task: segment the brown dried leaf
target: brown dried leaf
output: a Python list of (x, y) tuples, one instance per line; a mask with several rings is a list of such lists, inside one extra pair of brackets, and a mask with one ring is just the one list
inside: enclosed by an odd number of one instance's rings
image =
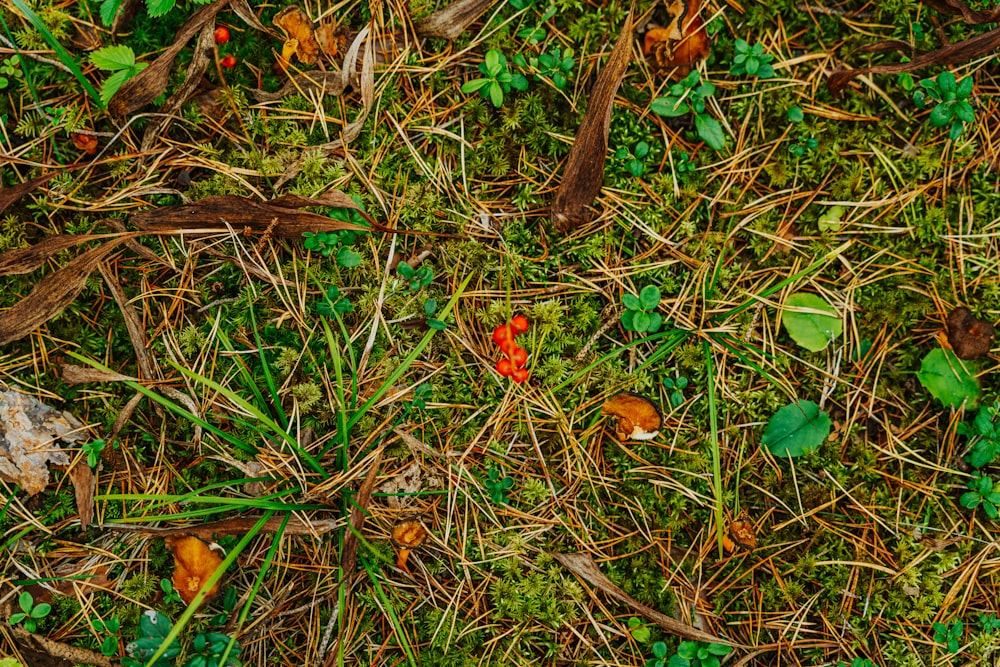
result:
[(909, 61), (834, 72), (828, 79), (828, 87), (832, 95), (839, 96), (846, 85), (857, 76), (868, 73), (885, 74), (899, 73), (912, 71), (932, 65), (947, 65), (964, 63), (992, 52), (1000, 47), (1000, 27), (972, 38), (951, 44), (936, 50), (921, 54)]
[(131, 23), (137, 13), (142, 0), (123, 0), (117, 11), (111, 26), (111, 31), (113, 35), (117, 33)]
[(129, 337), (136, 355), (136, 361), (142, 378), (148, 380), (155, 380), (163, 377), (152, 355), (145, 328), (142, 324), (141, 319), (127, 297), (123, 288), (108, 266), (103, 262), (97, 267), (123, 317)]
[(238, 232), (267, 232), (280, 238), (299, 238), (305, 232), (348, 230), (369, 230), (363, 227), (298, 209), (308, 206), (332, 206), (359, 210), (376, 231), (388, 231), (359, 209), (348, 196), (338, 191), (331, 191), (319, 198), (308, 198), (289, 195), (266, 202), (260, 202), (247, 198), (231, 195), (206, 197), (191, 204), (157, 208), (132, 214), (129, 220), (142, 230), (155, 233), (182, 230), (207, 234), (225, 231), (228, 225)]
[(946, 15), (961, 15), (967, 23), (975, 25), (1000, 21), (1000, 6), (997, 7), (990, 11), (981, 11), (973, 10), (965, 3), (960, 0), (923, 0), (923, 4), (927, 5), (939, 12)]
[(340, 96), (344, 90), (344, 82), (341, 73), (329, 71), (325, 72), (311, 71), (298, 74), (292, 77), (279, 91), (272, 93), (263, 90), (253, 89), (249, 92), (261, 103), (276, 101), (292, 94), (297, 93), (308, 99), (318, 92), (322, 96)]
[(96, 488), (96, 480), (92, 470), (86, 461), (82, 459), (67, 472), (74, 488), (75, 498), (81, 529), (85, 530), (92, 521), (94, 514), (94, 492)]
[(49, 274), (37, 283), (31, 293), (9, 309), (0, 314), (0, 345), (4, 345), (21, 338), (30, 333), (63, 311), (76, 297), (84, 287), (88, 278), (102, 260), (125, 239), (114, 239), (81, 254), (59, 269)]
[(137, 378), (113, 372), (109, 372), (99, 369), (69, 364), (61, 365), (63, 381), (72, 386), (74, 385), (93, 382), (110, 382), (137, 381)]
[(58, 253), (81, 243), (101, 237), (97, 235), (74, 235), (68, 234), (47, 237), (32, 246), (25, 248), (21, 248), (0, 253), (0, 276), (7, 275), (19, 275), (31, 272), (42, 266)]
[(491, 6), (495, 0), (457, 0), (449, 5), (433, 13), (413, 25), (418, 35), (426, 37), (437, 37), (452, 40), (456, 39), (465, 29)]
[[(316, 63), (321, 48), (314, 36), (311, 19), (301, 8), (295, 5), (290, 5), (276, 15), (272, 23), (284, 33), (288, 41), (297, 40), (297, 45), (294, 52), (299, 61), (304, 64), (311, 65)], [(287, 67), (287, 63), (283, 66)]]
[(0, 477), (18, 485), (31, 496), (43, 491), (49, 480), (48, 464), (67, 466), (70, 462), (68, 455), (56, 443), (57, 438), (69, 443), (75, 442), (83, 438), (83, 424), (72, 415), (50, 407), (27, 394), (9, 389), (0, 389)]
[(314, 32), (315, 38), (319, 45), (322, 52), (329, 59), (334, 62), (338, 55), (345, 52), (354, 37), (355, 33), (350, 27), (343, 24), (337, 24), (331, 21), (322, 22)]
[(110, 100), (108, 109), (111, 114), (117, 116), (125, 116), (150, 103), (166, 90), (174, 61), (179, 53), (193, 36), (199, 33), (206, 24), (213, 21), (216, 15), (229, 4), (231, 0), (217, 0), (196, 11), (179, 29), (172, 45), (147, 67), (130, 79), (126, 81)]
[(655, 623), (668, 632), (689, 640), (726, 645), (737, 645), (733, 642), (704, 632), (663, 614), (637, 601), (616, 585), (602, 573), (589, 554), (583, 553), (568, 554), (557, 552), (549, 552), (552, 556), (575, 575), (589, 582), (603, 592), (625, 603), (648, 620)]
[(97, 652), (52, 640), (40, 634), (30, 633), (20, 627), (12, 627), (8, 630), (11, 634), (13, 643), (24, 658), (31, 667), (71, 667), (81, 664), (92, 665), (96, 667), (112, 667), (120, 664), (117, 659), (113, 660)]
[[(186, 526), (170, 528), (161, 528), (128, 524), (105, 524), (104, 529), (151, 534), (187, 536), (195, 536), (207, 541), (229, 535), (245, 534), (260, 522), (261, 516), (245, 516), (192, 526)], [(326, 533), (343, 526), (336, 519), (305, 521), (296, 516), (291, 516), (284, 530), (284, 535), (317, 535)], [(273, 517), (265, 522), (261, 532), (275, 532), (280, 529), (284, 518)]]
[(683, 78), (701, 61), (709, 56), (711, 49), (710, 40), (700, 13), (700, 0), (673, 0), (666, 5), (670, 18), (667, 27), (653, 27), (645, 33), (643, 41), (643, 52), (649, 62), (656, 70), (673, 78)]
[(215, 43), (214, 38), (215, 23), (214, 16), (210, 16), (202, 28), (200, 35), (195, 47), (192, 59), (187, 70), (184, 82), (164, 104), (160, 110), (160, 114), (146, 127), (140, 149), (143, 153), (149, 152), (168, 130), (172, 124), (177, 113), (188, 99), (192, 97), (201, 84), (202, 78), (212, 60), (212, 55)]
[(347, 577), (352, 576), (356, 561), (359, 542), (358, 535), (362, 528), (377, 478), (379, 467), (384, 450), (379, 449), (369, 467), (368, 472), (357, 494), (355, 503), (352, 509), (350, 522), (353, 529), (345, 534), (343, 546), (343, 571)]
[(607, 401), (602, 408), (602, 414), (617, 417), (616, 434), (620, 440), (648, 440), (654, 438), (657, 434), (662, 422), (662, 418), (658, 409), (650, 400), (640, 395), (624, 392), (616, 395)]
[(947, 317), (947, 339), (954, 352), (960, 359), (967, 360), (978, 359), (988, 354), (994, 338), (994, 327), (992, 323), (976, 318), (966, 307), (956, 307)]
[[(174, 588), (187, 604), (191, 604), (204, 584), (221, 565), (222, 559), (208, 544), (197, 537), (191, 536), (174, 537), (169, 535), (165, 540), (165, 546), (174, 555), (175, 569), (172, 580)], [(219, 591), (219, 581), (206, 590), (206, 601)]]
[(56, 175), (59, 172), (53, 171), (43, 176), (20, 184), (0, 189), (0, 212), (2, 212), (11, 205), (27, 194), (33, 191)]
[(604, 68), (600, 73), (592, 89), (587, 111), (578, 131), (568, 158), (565, 173), (556, 195), (551, 214), (552, 220), (564, 234), (589, 221), (592, 216), (590, 206), (599, 193), (603, 182), (604, 165), (608, 146), (610, 119), (615, 96), (630, 61), (631, 31), (632, 20), (630, 15), (616, 42), (613, 50)]
[(93, 155), (97, 153), (98, 141), (97, 136), (93, 134), (81, 132), (71, 132), (71, 139), (74, 147), (88, 155)]

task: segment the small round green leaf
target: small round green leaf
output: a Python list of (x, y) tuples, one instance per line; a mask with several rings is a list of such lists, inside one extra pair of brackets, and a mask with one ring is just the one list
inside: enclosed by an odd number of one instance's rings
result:
[(639, 297), (639, 301), (643, 309), (647, 311), (652, 311), (657, 307), (661, 299), (661, 293), (659, 288), (653, 285), (648, 285), (640, 291)]
[(805, 349), (815, 352), (823, 349), (842, 332), (842, 323), (835, 309), (819, 296), (809, 293), (797, 293), (789, 296), (784, 303), (782, 318), (785, 328), (794, 341)]
[(932, 395), (946, 406), (956, 408), (966, 402), (965, 408), (976, 408), (980, 390), (978, 381), (967, 365), (960, 361), (952, 351), (939, 348), (929, 353), (923, 360), (917, 376), (920, 382)]
[(831, 421), (828, 415), (820, 409), (818, 405), (810, 401), (802, 400), (780, 408), (770, 420), (760, 443), (778, 458), (797, 457), (817, 449), (829, 435), (831, 428)]

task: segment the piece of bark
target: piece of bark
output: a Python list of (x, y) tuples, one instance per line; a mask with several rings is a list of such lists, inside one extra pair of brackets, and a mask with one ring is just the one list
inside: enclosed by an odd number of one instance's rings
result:
[(988, 354), (994, 338), (994, 327), (992, 323), (976, 318), (966, 307), (956, 307), (947, 317), (947, 339), (957, 357), (964, 360), (971, 360), (980, 358)]
[(110, 372), (99, 369), (70, 364), (63, 364), (61, 367), (63, 381), (72, 386), (79, 384), (95, 382), (108, 382), (137, 381), (137, 378), (113, 372)]
[(591, 205), (600, 192), (603, 181), (604, 166), (608, 147), (610, 123), (615, 96), (630, 61), (632, 19), (629, 15), (604, 68), (599, 74), (591, 92), (587, 111), (575, 138), (568, 158), (564, 176), (558, 190), (552, 207), (551, 218), (558, 229), (566, 235), (592, 218)]
[(684, 639), (708, 643), (738, 646), (736, 643), (700, 630), (665, 615), (643, 604), (630, 596), (602, 573), (589, 554), (583, 553), (571, 553), (549, 552), (553, 557), (574, 574), (590, 583), (603, 592), (627, 604), (636, 612), (668, 632)]
[(147, 67), (124, 83), (109, 102), (108, 109), (111, 114), (117, 116), (125, 116), (150, 103), (165, 91), (168, 84), (174, 61), (179, 53), (194, 36), (199, 33), (206, 24), (213, 21), (218, 12), (230, 4), (230, 0), (217, 0), (211, 4), (203, 7), (195, 12), (178, 30), (172, 45)]
[(81, 664), (92, 665), (96, 667), (112, 667), (120, 663), (99, 653), (54, 641), (40, 635), (30, 633), (20, 627), (15, 626), (10, 628), (14, 643), (25, 656), (30, 667), (74, 667)]
[(340, 96), (344, 90), (343, 77), (339, 71), (310, 71), (294, 75), (279, 91), (272, 93), (257, 89), (251, 89), (251, 93), (258, 102), (265, 103), (280, 100), (286, 96), (297, 93), (309, 98), (316, 92), (322, 97), (328, 96)]
[(358, 492), (352, 509), (350, 522), (353, 529), (347, 532), (344, 538), (343, 552), (343, 571), (345, 577), (351, 577), (355, 566), (359, 542), (358, 535), (362, 529), (367, 511), (374, 489), (383, 453), (381, 448), (371, 463), (367, 474)]
[(112, 35), (115, 35), (132, 22), (141, 4), (141, 0), (123, 0), (116, 13), (112, 23), (111, 29)]
[(95, 504), (94, 499), (94, 494), (96, 487), (96, 477), (84, 457), (68, 470), (68, 474), (74, 489), (75, 498), (81, 529), (85, 530), (93, 520)]
[(98, 270), (121, 313), (134, 351), (141, 378), (149, 381), (161, 379), (162, 375), (152, 355), (145, 328), (142, 324), (141, 320), (126, 295), (117, 278), (113, 275), (109, 266), (104, 261), (98, 265)]
[(11, 186), (3, 187), (0, 191), (0, 214), (14, 203), (39, 187), (55, 176), (59, 172), (54, 171), (35, 179)]
[(494, 0), (456, 0), (456, 1), (422, 19), (414, 24), (414, 28), (418, 35), (425, 37), (435, 37), (453, 40), (459, 36), (481, 15), (493, 4)]
[(42, 278), (35, 286), (31, 293), (13, 306), (0, 314), (0, 345), (5, 345), (27, 335), (63, 311), (76, 297), (86, 285), (86, 281), (102, 260), (120, 244), (123, 239), (114, 239), (81, 254), (59, 269)]
[(39, 268), (58, 253), (81, 243), (99, 238), (99, 235), (82, 234), (82, 235), (62, 234), (47, 237), (36, 243), (26, 248), (20, 248), (0, 253), (0, 276), (7, 275), (19, 275), (29, 273)]

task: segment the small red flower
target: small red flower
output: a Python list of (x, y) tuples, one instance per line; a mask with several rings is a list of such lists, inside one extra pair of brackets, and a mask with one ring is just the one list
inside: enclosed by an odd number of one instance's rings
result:
[(515, 368), (512, 373), (512, 378), (514, 382), (518, 383), (522, 383), (528, 379), (529, 373), (527, 369), (523, 368)]
[(520, 347), (515, 347), (509, 357), (516, 367), (522, 367), (526, 364), (528, 355), (525, 349)]
[(215, 29), (214, 34), (214, 39), (217, 44), (223, 44), (229, 41), (230, 37), (230, 33), (227, 27), (221, 26)]
[(496, 369), (499, 374), (503, 376), (511, 376), (515, 370), (513, 365), (511, 361), (507, 358), (503, 358), (498, 360), (496, 364)]
[(234, 56), (230, 54), (225, 56), (221, 61), (221, 66), (228, 69), (236, 66), (237, 60)]
[(529, 322), (526, 316), (520, 314), (515, 316), (510, 320), (510, 325), (514, 331), (515, 335), (525, 333), (529, 327)]

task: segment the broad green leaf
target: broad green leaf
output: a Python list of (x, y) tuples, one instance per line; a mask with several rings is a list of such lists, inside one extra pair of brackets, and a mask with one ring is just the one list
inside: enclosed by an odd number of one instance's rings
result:
[(641, 311), (634, 311), (632, 322), (636, 332), (646, 332), (650, 325), (650, 315)]
[(107, 27), (111, 26), (121, 4), (123, 0), (103, 0), (103, 1), (100, 7), (100, 14), (103, 24)]
[(689, 112), (690, 106), (686, 101), (674, 96), (660, 97), (651, 103), (650, 108), (653, 112), (661, 116), (668, 117), (676, 117), (681, 116)]
[(699, 113), (695, 115), (695, 124), (698, 135), (709, 146), (715, 150), (722, 150), (725, 145), (725, 135), (720, 124), (715, 119), (708, 115)]
[(155, 18), (162, 16), (171, 10), (176, 5), (176, 0), (146, 0), (147, 9), (151, 17)]
[(90, 57), (92, 63), (100, 69), (107, 71), (129, 70), (135, 65), (135, 56), (133, 51), (130, 47), (123, 45), (105, 47), (93, 52)]
[(622, 314), (620, 318), (623, 328), (628, 331), (635, 331), (634, 320), (636, 313), (642, 311), (634, 310), (625, 310)]
[(800, 400), (778, 410), (770, 420), (760, 442), (777, 458), (797, 457), (817, 449), (829, 435), (831, 428), (831, 421), (828, 415), (820, 409), (818, 405), (810, 401)]
[(659, 305), (661, 298), (661, 293), (658, 287), (654, 285), (648, 285), (640, 291), (639, 300), (643, 309), (647, 311), (652, 311)]
[(797, 106), (792, 106), (787, 111), (787, 117), (790, 122), (795, 123), (801, 123), (804, 119), (804, 113), (802, 109)]
[(928, 120), (929, 124), (933, 127), (942, 127), (950, 121), (953, 115), (953, 110), (951, 104), (947, 103), (943, 103), (937, 105), (932, 111)]
[(337, 251), (336, 261), (337, 265), (346, 268), (353, 268), (359, 266), (362, 259), (360, 254), (352, 250), (349, 247), (343, 246)]
[(634, 295), (630, 294), (623, 294), (622, 300), (624, 307), (629, 310), (641, 310), (642, 308), (639, 298)]
[(110, 100), (120, 88), (134, 73), (129, 70), (119, 70), (107, 78), (102, 86), (100, 93), (100, 98), (103, 105), (106, 109)]
[(503, 92), (500, 84), (496, 82), (492, 82), (489, 88), (489, 97), (494, 106), (498, 108), (502, 106), (503, 102)]
[(476, 92), (492, 83), (490, 79), (481, 78), (469, 81), (462, 85), (461, 90), (462, 92), (467, 94)]
[(977, 401), (980, 394), (980, 387), (975, 376), (969, 369), (952, 351), (939, 348), (932, 351), (924, 357), (917, 375), (920, 382), (932, 395), (947, 407), (957, 408), (965, 402), (968, 409), (978, 407)]
[(827, 302), (817, 295), (809, 293), (794, 293), (786, 299), (782, 313), (782, 321), (791, 338), (802, 347), (814, 352), (822, 350), (842, 332), (842, 323), (836, 311)]

